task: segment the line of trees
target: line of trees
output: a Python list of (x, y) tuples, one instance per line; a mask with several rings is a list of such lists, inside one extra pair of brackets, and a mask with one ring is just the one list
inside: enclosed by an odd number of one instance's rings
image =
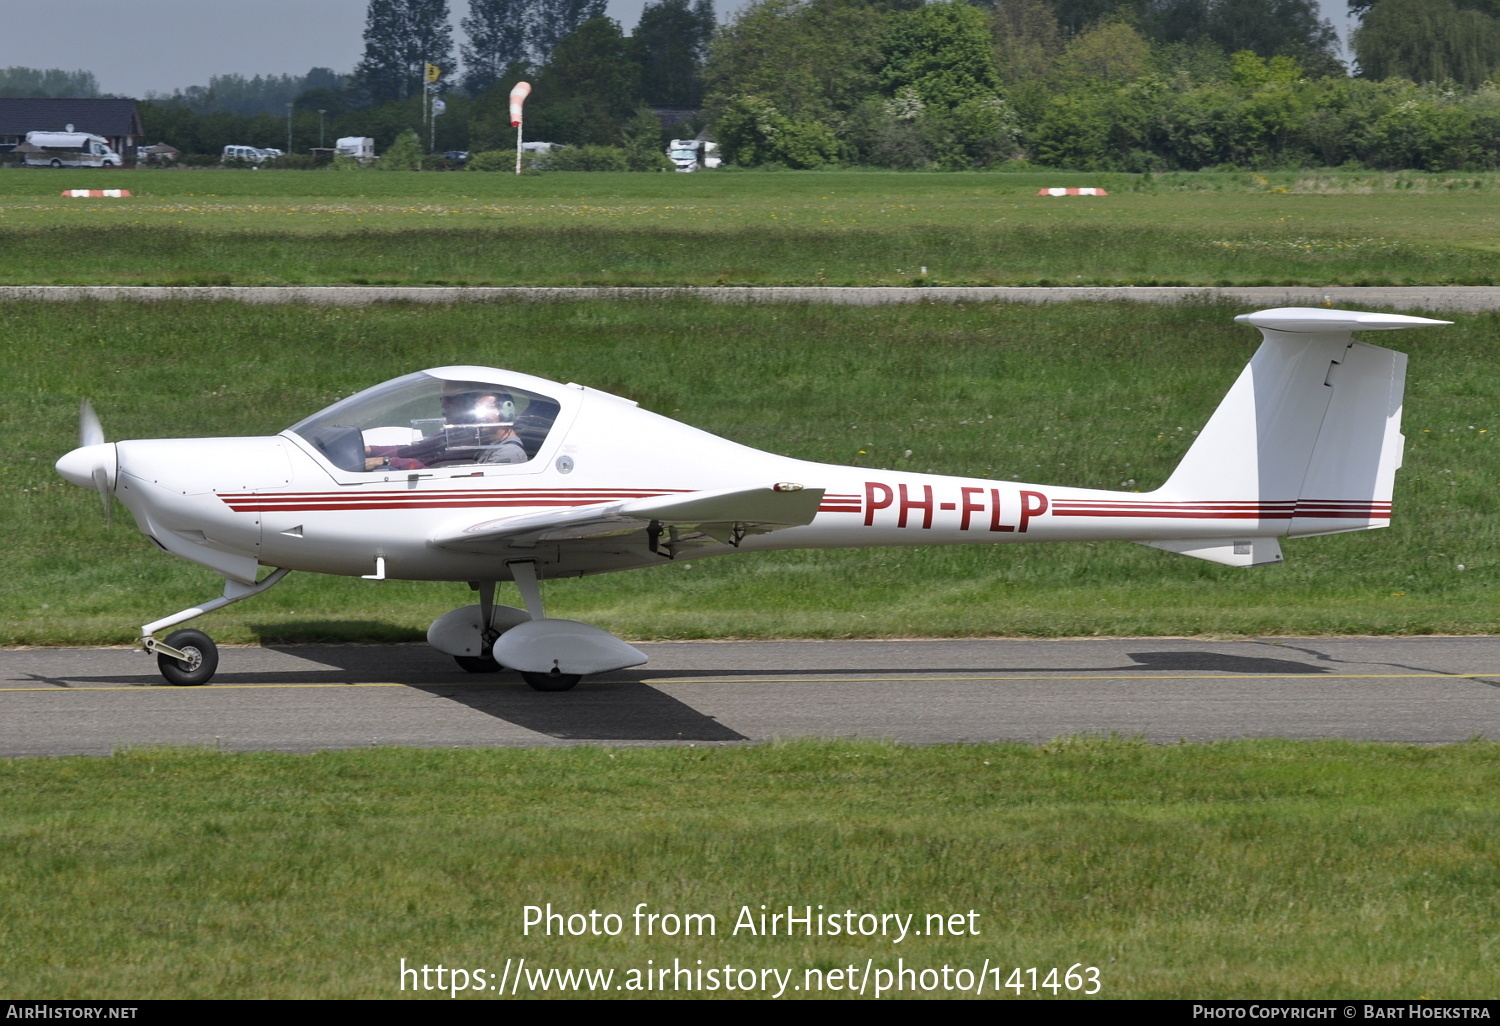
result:
[(1360, 74), (1352, 78), (1335, 56), (1336, 37), (1311, 0), (945, 0), (757, 0), (718, 32), (705, 69), (707, 112), (725, 156), (733, 163), (803, 168), (847, 164), (908, 168), (965, 168), (1027, 163), (1088, 170), (1154, 171), (1214, 167), (1350, 166), (1439, 170), (1500, 167), (1500, 0), (1354, 0), (1362, 25), (1353, 40)]
[[(469, 0), (469, 13), (460, 23), (467, 39), (460, 46), (464, 71), (459, 80), (468, 96), (476, 96), (496, 85), (509, 70), (546, 68), (563, 42), (586, 23), (604, 18), (607, 0)], [(419, 90), (424, 63), (431, 63), (450, 70), (455, 64), (446, 0), (371, 0), (364, 34), (365, 50), (354, 77), (376, 102), (405, 98)], [(644, 67), (639, 87), (650, 93), (674, 93), (685, 102), (695, 101), (690, 80), (704, 57), (706, 44), (715, 26), (712, 0), (676, 0), (647, 4), (630, 43), (632, 60)]]
[(1368, 77), (1379, 79), (1400, 77), (1427, 83), (1451, 83), (1473, 90), (1492, 77), (1500, 66), (1500, 0), (1348, 0), (1351, 11), (1361, 14), (1361, 24), (1352, 41), (1361, 71)]
[(606, 0), (469, 0), (469, 13), (461, 22), (463, 73), (456, 74), (447, 0), (369, 0), (363, 57), (350, 76), (315, 67), (306, 76), (215, 76), (208, 85), (149, 97), (140, 107), (148, 138), (169, 141), (185, 153), (216, 154), (227, 144), (286, 147), (289, 115), (293, 150), (326, 144), (343, 135), (371, 136), (382, 153), (407, 132), (422, 125), (424, 68), (431, 63), (444, 71), (434, 87), (447, 109), (421, 137), (437, 151), (514, 149), (515, 135), (508, 118), (508, 92), (517, 80), (530, 80), (536, 89), (527, 107), (527, 138), (575, 145), (646, 147), (659, 155), (666, 135), (657, 121), (648, 131), (643, 113), (653, 107), (698, 108), (703, 96), (702, 71), (716, 24), (712, 0), (648, 0), (634, 33), (627, 36), (616, 22), (602, 16)]
[(92, 71), (66, 71), (59, 69), (35, 69), (27, 67), (0, 68), (0, 96), (8, 98), (93, 98), (101, 96), (97, 81)]
[(350, 76), (313, 68), (306, 76), (225, 77), (142, 104), (148, 134), (190, 152), (215, 153), (230, 143), (284, 147), (290, 122), (294, 150), (345, 135), (373, 136), (382, 151), (421, 122), (423, 67), (436, 63), (447, 112), (435, 121), (434, 150), (502, 151), (515, 145), (505, 98), (522, 77), (535, 85), (527, 110), (528, 139), (644, 152), (665, 134), (646, 109), (677, 106), (702, 112), (676, 135), (708, 126), (730, 163), (808, 168), (835, 165), (949, 169), (1031, 164), (1093, 170), (1166, 170), (1211, 167), (1351, 166), (1443, 170), (1500, 167), (1500, 0), (1346, 0), (1360, 23), (1352, 38), (1355, 75), (1338, 60), (1336, 35), (1311, 0), (755, 0), (719, 27), (710, 0), (649, 0), (632, 35), (602, 14), (605, 0), (468, 0), (458, 74), (447, 0), (369, 0), (364, 57)]
[(170, 94), (147, 93), (146, 99), (152, 103), (185, 108), (202, 113), (228, 113), (249, 116), (260, 114), (284, 115), (285, 104), (311, 93), (335, 95), (346, 88), (346, 77), (326, 67), (314, 67), (305, 75), (273, 75), (248, 77), (238, 74), (212, 75), (207, 86), (193, 86), (175, 90)]

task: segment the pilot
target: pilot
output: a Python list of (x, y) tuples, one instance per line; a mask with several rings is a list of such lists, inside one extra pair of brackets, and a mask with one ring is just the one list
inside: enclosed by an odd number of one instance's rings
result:
[(515, 432), (516, 404), (508, 393), (492, 387), (462, 382), (447, 382), (441, 397), (444, 428), (433, 435), (405, 446), (376, 445), (367, 447), (366, 470), (389, 468), (399, 470), (422, 469), (455, 464), (521, 464), (529, 459), (521, 441)]

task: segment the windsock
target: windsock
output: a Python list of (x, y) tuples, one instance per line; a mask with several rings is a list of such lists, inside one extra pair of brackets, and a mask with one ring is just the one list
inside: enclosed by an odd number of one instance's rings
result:
[(531, 90), (529, 83), (523, 81), (518, 83), (511, 91), (509, 97), (510, 121), (511, 127), (519, 127), (522, 122), (522, 107)]

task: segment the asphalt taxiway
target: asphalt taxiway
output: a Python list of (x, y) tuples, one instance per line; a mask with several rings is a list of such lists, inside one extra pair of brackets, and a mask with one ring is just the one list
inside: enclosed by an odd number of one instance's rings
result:
[(1248, 640), (1145, 639), (655, 643), (639, 645), (651, 658), (647, 666), (587, 679), (569, 693), (535, 693), (514, 674), (470, 675), (426, 645), (222, 648), (219, 673), (208, 687), (178, 688), (164, 685), (150, 656), (127, 649), (0, 650), (0, 756), (99, 754), (140, 745), (210, 746), (230, 750), (306, 751), (376, 745), (428, 747), (744, 743), (791, 737), (882, 738), (908, 743), (1043, 741), (1063, 735), (1112, 732), (1165, 742), (1272, 736), (1436, 743), (1500, 737), (1500, 637)]

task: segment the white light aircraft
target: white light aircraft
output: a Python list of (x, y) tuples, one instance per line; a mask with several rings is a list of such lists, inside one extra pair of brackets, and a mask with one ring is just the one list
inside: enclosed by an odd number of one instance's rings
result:
[[(442, 615), (428, 629), (428, 642), (472, 672), (514, 669), (539, 691), (566, 691), (581, 677), (644, 663), (643, 653), (596, 626), (544, 616), (539, 581), (651, 566), (682, 557), (795, 548), (1123, 540), (1234, 566), (1279, 563), (1281, 540), (1387, 526), (1403, 442), (1400, 427), (1406, 356), (1353, 339), (1351, 333), (1451, 323), (1397, 314), (1287, 308), (1236, 317), (1262, 331), (1263, 342), (1166, 483), (1151, 493), (1095, 490), (820, 464), (759, 452), (647, 411), (606, 392), (478, 366), (450, 366), (408, 374), (353, 395), (273, 436), (109, 441), (85, 402), (78, 447), (56, 463), (63, 478), (123, 502), (144, 534), (165, 551), (209, 568), (226, 579), (222, 596), (142, 626), (142, 643), (173, 685), (206, 684), (218, 666), (218, 652), (207, 634), (187, 628), (157, 641), (155, 633), (267, 590), (293, 570), (362, 577), (467, 582), (480, 600)], [(495, 604), (496, 585), (515, 582), (524, 608)]]

